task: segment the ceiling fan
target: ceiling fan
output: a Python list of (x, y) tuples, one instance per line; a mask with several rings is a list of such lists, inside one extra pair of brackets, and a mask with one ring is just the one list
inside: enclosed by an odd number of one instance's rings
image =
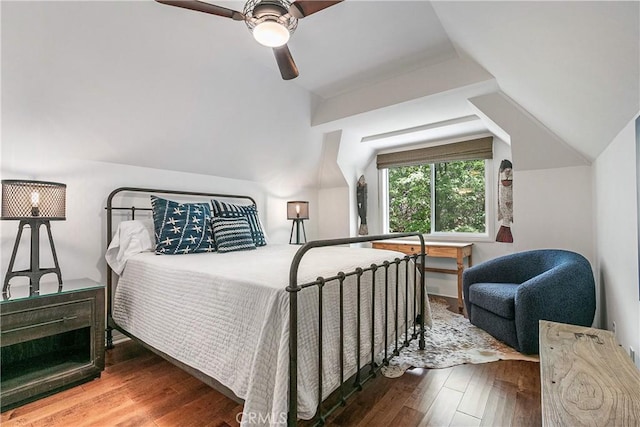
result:
[(242, 13), (231, 9), (195, 0), (155, 0), (160, 3), (229, 18), (239, 21), (244, 21), (256, 40), (261, 44), (268, 47), (272, 47), (282, 78), (288, 80), (296, 78), (299, 74), (297, 67), (287, 46), (287, 42), (297, 26), (298, 20), (336, 4), (342, 1), (297, 0), (292, 2), (288, 0), (247, 0)]

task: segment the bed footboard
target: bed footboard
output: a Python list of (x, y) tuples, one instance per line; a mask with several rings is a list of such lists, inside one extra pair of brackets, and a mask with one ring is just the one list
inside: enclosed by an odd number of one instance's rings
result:
[[(318, 382), (318, 403), (313, 425), (324, 425), (328, 416), (341, 406), (346, 405), (346, 400), (356, 392), (362, 390), (362, 385), (377, 375), (381, 368), (385, 365), (413, 340), (418, 338), (420, 350), (425, 348), (425, 315), (425, 278), (419, 267), (424, 264), (425, 251), (424, 238), (419, 232), (398, 234), (313, 241), (302, 246), (294, 256), (290, 269), (289, 285), (286, 289), (289, 293), (289, 396), (287, 422), (289, 426), (296, 426), (298, 419), (298, 293), (307, 288), (314, 287), (318, 290), (318, 362), (317, 370)], [(298, 284), (298, 270), (305, 254), (315, 248), (401, 238), (416, 237), (420, 240), (421, 249), (419, 254), (407, 256), (367, 267), (361, 267), (349, 272), (338, 272), (334, 277), (318, 277), (314, 282)], [(333, 282), (339, 287), (340, 338), (339, 357), (340, 386), (337, 391), (336, 402), (328, 408), (323, 408), (323, 288)], [(383, 274), (385, 287), (384, 302), (384, 354), (381, 364), (376, 363), (374, 343), (375, 315), (375, 297), (371, 301), (371, 323), (370, 327), (371, 361), (361, 367), (361, 285), (364, 273), (371, 271), (371, 286), (375, 295), (375, 279), (377, 274)], [(354, 378), (345, 380), (344, 348), (345, 344), (344, 315), (344, 281), (349, 276), (356, 276), (357, 298), (356, 355), (357, 366)], [(399, 274), (404, 269), (405, 296), (404, 319), (404, 341), (400, 343), (399, 328)], [(395, 293), (394, 301), (395, 305), (393, 325), (395, 341), (392, 343), (393, 351), (389, 354), (390, 347), (388, 342), (389, 316), (388, 297), (390, 281), (396, 285), (390, 290)], [(413, 274), (413, 298), (409, 299), (409, 274)], [(395, 277), (390, 278), (390, 265), (394, 265)]]

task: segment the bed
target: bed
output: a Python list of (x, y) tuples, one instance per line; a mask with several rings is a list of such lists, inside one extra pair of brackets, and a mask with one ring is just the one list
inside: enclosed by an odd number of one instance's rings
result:
[[(180, 255), (158, 255), (158, 230), (150, 238), (135, 217), (154, 208), (132, 204), (132, 198), (145, 195), (155, 201), (157, 196), (231, 201), (239, 206), (255, 206), (255, 201), (247, 196), (124, 187), (114, 190), (107, 199), (108, 272), (107, 345), (113, 347), (112, 330), (117, 330), (134, 339), (228, 396), (244, 403), (242, 425), (296, 425), (298, 419), (311, 420), (318, 425), (323, 424), (330, 413), (343, 404), (412, 340), (417, 338), (424, 349), (425, 324), (429, 325), (430, 315), (424, 279), (418, 268), (424, 259), (424, 242), (420, 234), (412, 233), (313, 241), (301, 246), (265, 244), (250, 250), (210, 251)], [(410, 256), (397, 252), (351, 246), (367, 242), (416, 235), (421, 243), (421, 254)], [(138, 234), (125, 231), (133, 224), (137, 227)], [(150, 243), (156, 245), (156, 251), (143, 250)], [(210, 219), (212, 229), (219, 220)]]

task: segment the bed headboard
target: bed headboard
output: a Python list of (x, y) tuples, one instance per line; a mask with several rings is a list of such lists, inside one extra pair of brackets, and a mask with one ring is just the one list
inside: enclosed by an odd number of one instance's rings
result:
[[(130, 187), (121, 187), (112, 191), (107, 198), (106, 209), (107, 213), (106, 236), (107, 248), (113, 238), (114, 213), (119, 212), (124, 212), (131, 215), (131, 219), (135, 219), (136, 212), (141, 211), (151, 211), (150, 202), (141, 207), (133, 205), (133, 201), (121, 200), (115, 196), (143, 196), (160, 195), (182, 199), (191, 196), (198, 198), (219, 198), (245, 201), (252, 204), (256, 204), (255, 199), (247, 195), (240, 195), (191, 191), (174, 190)], [(111, 321), (112, 307), (113, 279), (113, 271), (107, 262), (107, 327)], [(114, 203), (114, 198), (119, 202), (121, 203)]]
[(130, 211), (133, 220), (135, 217), (135, 211), (151, 211), (151, 207), (137, 207), (133, 205), (129, 206), (114, 206), (114, 197), (122, 193), (141, 194), (150, 196), (156, 194), (175, 196), (217, 197), (219, 198), (247, 200), (253, 204), (257, 204), (251, 196), (201, 192), (174, 190), (128, 187), (121, 187), (114, 190), (108, 195), (106, 208), (107, 212), (107, 247), (109, 244), (113, 234), (113, 215), (114, 211)]

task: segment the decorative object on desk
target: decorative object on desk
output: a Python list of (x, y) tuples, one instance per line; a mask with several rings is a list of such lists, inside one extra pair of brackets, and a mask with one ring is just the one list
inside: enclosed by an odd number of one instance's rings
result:
[(505, 159), (501, 161), (499, 172), (498, 195), (498, 218), (501, 222), (501, 225), (496, 237), (497, 242), (513, 243), (513, 238), (510, 227), (510, 226), (513, 221), (513, 174), (511, 161)]
[[(61, 183), (29, 180), (2, 180), (2, 195), (1, 220), (20, 220), (19, 227), (17, 235), (3, 286), (3, 294), (8, 290), (10, 279), (16, 276), (24, 276), (29, 278), (30, 292), (35, 294), (39, 292), (39, 283), (42, 276), (49, 273), (53, 273), (57, 275), (59, 285), (62, 286), (62, 277), (51, 232), (50, 220), (66, 220), (66, 185)], [(28, 225), (31, 232), (30, 265), (29, 270), (13, 271), (16, 256), (23, 230)], [(39, 232), (42, 225), (46, 226), (54, 263), (54, 268), (40, 268), (39, 259)]]
[(501, 360), (521, 360), (538, 362), (538, 357), (524, 355), (494, 338), (489, 334), (473, 325), (463, 316), (450, 311), (446, 300), (435, 297), (429, 297), (432, 319), (432, 326), (425, 335), (426, 346), (424, 350), (420, 350), (412, 341), (408, 348), (390, 361), (390, 365), (381, 369), (386, 377), (393, 378), (400, 377), (408, 368), (444, 368), (467, 363), (475, 364), (486, 363)]
[[(295, 228), (296, 239), (295, 244), (299, 244), (306, 243), (306, 233), (303, 220), (309, 219), (309, 201), (289, 201), (287, 204), (287, 219), (293, 220), (289, 243), (291, 244), (293, 239), (294, 229)], [(304, 242), (301, 241), (300, 229), (302, 229), (304, 237)]]
[(358, 213), (360, 220), (360, 224), (358, 234), (361, 235), (368, 235), (368, 229), (366, 216), (367, 214), (367, 186), (364, 175), (361, 175), (357, 183), (357, 203)]

